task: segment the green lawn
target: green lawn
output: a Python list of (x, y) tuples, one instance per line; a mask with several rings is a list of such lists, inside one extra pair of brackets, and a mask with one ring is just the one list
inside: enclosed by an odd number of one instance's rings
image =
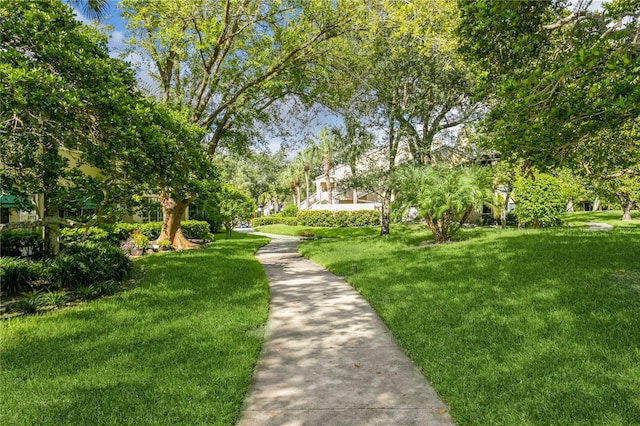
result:
[[(400, 343), (450, 406), (453, 417), (462, 425), (504, 424), (508, 425), (587, 424), (627, 425), (640, 423), (640, 252), (640, 234), (638, 230), (622, 228), (609, 232), (588, 232), (578, 229), (540, 230), (536, 231), (476, 229), (462, 233), (463, 241), (441, 245), (424, 244), (431, 239), (426, 231), (396, 233), (392, 236), (304, 242), (300, 247), (301, 253), (345, 278), (364, 295), (388, 325)], [(357, 273), (353, 273), (353, 262), (357, 262)]]
[(586, 226), (585, 222), (597, 222), (610, 224), (617, 228), (619, 227), (640, 229), (640, 212), (636, 211), (631, 211), (632, 221), (622, 221), (622, 210), (614, 210), (612, 211), (598, 211), (594, 212), (590, 211), (584, 212), (565, 213), (562, 218), (568, 226), (577, 227)]
[(219, 240), (207, 249), (149, 256), (137, 261), (145, 270), (145, 281), (134, 288), (108, 298), (46, 314), (9, 320), (1, 322), (2, 353), (0, 361), (0, 423), (4, 425), (197, 425), (230, 425), (235, 423), (250, 382), (262, 341), (262, 329), (267, 317), (269, 295), (265, 274), (253, 255), (268, 239), (234, 234), (237, 239)]

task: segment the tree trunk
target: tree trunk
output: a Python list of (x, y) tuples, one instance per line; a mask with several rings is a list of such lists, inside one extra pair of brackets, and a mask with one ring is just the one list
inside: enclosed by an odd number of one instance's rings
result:
[(353, 204), (357, 204), (358, 203), (357, 188), (353, 189)]
[(157, 241), (168, 240), (172, 242), (172, 246), (177, 250), (190, 249), (200, 247), (196, 244), (192, 243), (185, 238), (181, 229), (181, 221), (186, 209), (192, 200), (188, 198), (180, 200), (174, 200), (166, 192), (161, 192), (159, 197), (163, 212), (163, 222), (161, 231)]
[(310, 191), (309, 176), (309, 171), (305, 169), (305, 173), (306, 193), (306, 210), (309, 210), (310, 208), (309, 189)]
[(328, 203), (331, 204), (333, 203), (333, 196), (331, 183), (330, 178), (330, 170), (331, 162), (330, 157), (328, 153), (323, 153), (323, 166), (326, 183), (327, 187)]
[(425, 222), (427, 226), (431, 231), (434, 238), (434, 241), (437, 243), (441, 241), (442, 237), (440, 234), (440, 230), (438, 224), (432, 220), (429, 216), (425, 216)]
[(596, 196), (596, 197), (593, 204), (592, 211), (598, 211), (600, 207), (600, 200), (599, 196)]
[(390, 234), (390, 227), (391, 217), (390, 219), (391, 214), (390, 210), (391, 192), (386, 190), (384, 196), (382, 197), (381, 210), (381, 228), (380, 235), (382, 236)]
[(633, 203), (630, 198), (630, 194), (627, 192), (618, 191), (616, 195), (620, 202), (623, 212), (622, 221), (631, 221), (632, 219), (631, 215), (631, 211), (633, 207)]
[(460, 221), (459, 222), (459, 226), (463, 226), (466, 222), (473, 211), (473, 207), (467, 207), (463, 213), (463, 214)]
[(566, 211), (569, 212), (574, 212), (574, 204), (573, 200), (568, 200), (566, 204)]
[[(44, 224), (43, 239), (43, 251), (45, 256), (50, 257), (56, 257), (60, 252), (60, 224), (49, 222)], [(52, 218), (59, 218), (59, 207), (56, 202), (53, 201), (51, 197), (46, 194), (44, 196), (44, 219), (46, 220)]]

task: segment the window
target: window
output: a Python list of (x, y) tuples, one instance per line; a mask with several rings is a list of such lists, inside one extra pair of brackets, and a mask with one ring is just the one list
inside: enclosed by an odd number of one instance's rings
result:
[(0, 223), (9, 223), (10, 211), (10, 209), (8, 208), (4, 208), (3, 206), (0, 211)]

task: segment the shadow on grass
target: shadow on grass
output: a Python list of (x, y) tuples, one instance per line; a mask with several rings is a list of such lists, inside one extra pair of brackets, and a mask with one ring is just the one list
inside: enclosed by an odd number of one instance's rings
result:
[(260, 348), (262, 335), (255, 332), (267, 319), (268, 291), (264, 272), (252, 254), (268, 240), (263, 239), (217, 242), (208, 249), (147, 257), (138, 261), (146, 273), (145, 281), (136, 288), (109, 298), (51, 314), (3, 323), (2, 383), (4, 389), (1, 397), (4, 424), (233, 424), (239, 412)]
[[(367, 298), (408, 352), (451, 405), (454, 417), (462, 424), (485, 424), (495, 422), (506, 424), (633, 424), (640, 418), (640, 353), (637, 348), (640, 341), (640, 262), (640, 235), (636, 232), (591, 233), (575, 230), (474, 232), (471, 239), (457, 243), (435, 246), (416, 246), (417, 236), (366, 242), (311, 242), (300, 247), (304, 254), (344, 276)], [(353, 262), (358, 264), (358, 272), (353, 274)]]

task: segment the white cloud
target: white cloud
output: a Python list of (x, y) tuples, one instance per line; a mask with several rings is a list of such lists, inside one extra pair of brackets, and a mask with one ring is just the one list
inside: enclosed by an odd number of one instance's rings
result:
[(116, 31), (111, 32), (109, 41), (108, 46), (110, 50), (122, 50), (124, 47), (125, 36), (123, 32), (119, 31), (116, 30)]
[(88, 18), (80, 11), (77, 8), (73, 7), (73, 9), (74, 15), (76, 20), (86, 25), (91, 25), (91, 20)]

